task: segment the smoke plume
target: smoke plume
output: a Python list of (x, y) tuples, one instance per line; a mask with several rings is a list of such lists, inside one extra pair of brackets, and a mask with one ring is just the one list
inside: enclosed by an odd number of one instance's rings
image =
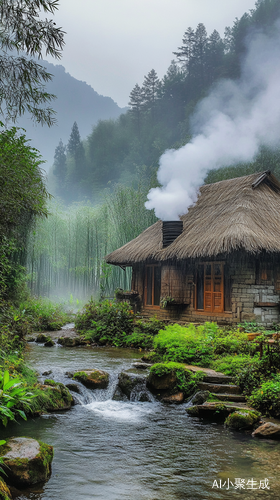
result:
[(164, 220), (178, 220), (179, 215), (186, 213), (189, 206), (197, 200), (199, 186), (203, 184), (204, 178), (209, 170), (244, 162), (253, 161), (261, 146), (275, 147), (280, 141), (280, 23), (275, 24), (274, 35), (255, 34), (248, 43), (247, 52), (242, 65), (241, 76), (239, 80), (223, 80), (218, 83), (208, 96), (200, 102), (192, 119), (193, 140), (178, 150), (168, 150), (161, 156), (158, 174), (158, 179), (162, 187), (151, 189), (148, 195), (148, 200), (145, 205), (148, 209), (154, 208), (157, 216)]

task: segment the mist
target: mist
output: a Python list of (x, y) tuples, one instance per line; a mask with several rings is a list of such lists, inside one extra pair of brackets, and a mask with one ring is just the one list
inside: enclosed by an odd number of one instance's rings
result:
[(199, 194), (199, 188), (203, 183), (209, 170), (232, 165), (253, 160), (263, 145), (273, 148), (279, 145), (280, 131), (280, 98), (279, 93), (280, 71), (280, 23), (278, 20), (274, 27), (272, 36), (261, 33), (256, 33), (250, 36), (247, 41), (247, 52), (242, 63), (240, 79), (236, 80), (221, 80), (214, 87), (208, 96), (201, 101), (197, 107), (191, 121), (193, 138), (189, 143), (177, 150), (168, 150), (160, 158), (160, 164), (157, 176), (162, 187), (152, 188), (148, 194), (148, 200), (145, 204), (147, 209), (155, 209), (156, 216), (164, 220), (178, 220), (180, 215), (187, 213), (189, 207), (196, 201)]

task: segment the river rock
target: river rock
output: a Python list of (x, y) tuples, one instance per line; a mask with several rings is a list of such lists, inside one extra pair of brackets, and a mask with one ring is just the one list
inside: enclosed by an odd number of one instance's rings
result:
[(0, 478), (0, 500), (12, 500), (12, 498), (11, 493), (8, 487), (4, 481)]
[(47, 342), (50, 338), (51, 337), (44, 335), (46, 334), (41, 333), (37, 336), (35, 341), (38, 343), (43, 343)]
[(64, 384), (54, 381), (50, 379), (46, 379), (43, 385), (40, 386), (41, 390), (47, 393), (48, 399), (45, 405), (44, 409), (49, 412), (66, 410), (70, 409), (73, 403), (73, 399), (71, 394), (68, 388)]
[(195, 405), (200, 405), (204, 403), (208, 399), (210, 392), (208, 391), (200, 391), (195, 394), (195, 395), (192, 399), (192, 404)]
[(79, 388), (78, 384), (72, 383), (67, 383), (69, 384), (65, 384), (65, 388), (66, 386), (69, 390), (80, 394), (81, 393), (80, 386)]
[(65, 347), (72, 347), (79, 346), (85, 344), (85, 341), (79, 337), (60, 337), (57, 342)]
[(229, 414), (225, 421), (225, 425), (230, 428), (233, 429), (238, 430), (249, 429), (253, 428), (256, 423), (260, 421), (260, 413), (256, 412), (257, 411), (243, 410), (238, 410), (240, 411), (236, 411)]
[(184, 399), (184, 395), (183, 392), (178, 392), (178, 393), (168, 396), (162, 398), (161, 401), (168, 404), (179, 404), (183, 403)]
[(99, 388), (99, 389), (107, 387), (109, 382), (109, 375), (107, 372), (100, 370), (86, 370), (74, 373), (73, 378), (77, 380), (87, 387), (90, 388), (94, 389)]
[(118, 375), (118, 385), (122, 392), (130, 399), (131, 392), (132, 392), (135, 387), (139, 384), (143, 386), (146, 382), (146, 377), (144, 376), (140, 376), (132, 373), (122, 372)]
[(170, 391), (174, 389), (176, 385), (177, 381), (177, 378), (175, 372), (171, 372), (160, 376), (154, 373), (150, 373), (147, 380), (147, 386), (153, 391)]
[(152, 364), (141, 362), (134, 362), (136, 363), (132, 363), (132, 366), (137, 369), (141, 370), (145, 370), (151, 367), (152, 365)]
[(112, 400), (117, 401), (128, 401), (128, 400), (127, 396), (123, 393), (119, 386), (117, 386), (112, 397)]
[(266, 422), (257, 428), (252, 434), (253, 437), (264, 438), (271, 439), (280, 440), (280, 425), (276, 424), (272, 422)]
[(42, 376), (47, 376), (51, 374), (52, 372), (52, 370), (49, 370), (44, 372), (43, 371)]
[(27, 487), (47, 480), (51, 474), (51, 464), (53, 457), (53, 447), (31, 438), (13, 438), (7, 440), (6, 444), (0, 448), (0, 455), (2, 455), (4, 460), (4, 468), (7, 475), (6, 481), (9, 485), (20, 487)]
[(44, 343), (44, 346), (47, 347), (52, 347), (56, 344), (55, 343), (52, 339), (49, 339), (48, 341)]

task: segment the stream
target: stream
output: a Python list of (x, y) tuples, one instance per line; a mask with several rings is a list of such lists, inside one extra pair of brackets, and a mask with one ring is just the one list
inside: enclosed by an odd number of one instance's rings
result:
[[(140, 402), (134, 401), (120, 402), (111, 400), (116, 385), (118, 373), (131, 368), (132, 363), (141, 358), (141, 353), (130, 349), (81, 347), (77, 348), (49, 347), (30, 342), (25, 360), (40, 374), (40, 381), (49, 378), (66, 383), (72, 382), (64, 373), (93, 368), (106, 370), (110, 375), (109, 387), (105, 390), (92, 390), (81, 387), (81, 394), (76, 395), (76, 405), (69, 411), (50, 414), (25, 422), (9, 425), (4, 437), (19, 436), (33, 437), (54, 446), (54, 457), (51, 477), (47, 483), (23, 491), (15, 498), (22, 500), (184, 500), (228, 499), (241, 497), (250, 500), (262, 498), (280, 499), (280, 443), (269, 440), (262, 441), (251, 438), (250, 434), (228, 431), (224, 426), (189, 417), (185, 412), (186, 405), (165, 405), (158, 402)], [(270, 489), (259, 489), (260, 485), (265, 486), (265, 478)], [(237, 488), (236, 477), (244, 487)], [(52, 370), (50, 375), (42, 377), (42, 373)]]

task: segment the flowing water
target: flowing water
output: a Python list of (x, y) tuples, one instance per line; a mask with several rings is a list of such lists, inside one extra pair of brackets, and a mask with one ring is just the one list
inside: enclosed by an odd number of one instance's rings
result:
[[(28, 363), (40, 373), (52, 370), (48, 378), (67, 383), (71, 382), (65, 372), (94, 368), (103, 369), (110, 373), (110, 384), (107, 390), (89, 390), (80, 385), (81, 393), (75, 395), (76, 405), (69, 411), (52, 414), (9, 426), (4, 436), (26, 436), (36, 438), (54, 446), (55, 452), (51, 478), (47, 483), (19, 493), (17, 499), (42, 500), (198, 500), (239, 498), (251, 500), (261, 498), (280, 499), (280, 444), (269, 440), (261, 441), (251, 438), (249, 434), (231, 432), (221, 425), (208, 423), (188, 416), (185, 411), (186, 405), (168, 406), (152, 400), (148, 402), (139, 402), (136, 394), (132, 396), (133, 401), (120, 402), (111, 400), (117, 381), (117, 376), (120, 371), (131, 368), (131, 364), (142, 356), (137, 351), (113, 348), (64, 348), (57, 346), (50, 348), (35, 344), (30, 344), (27, 357)], [(237, 478), (244, 487), (240, 488), (233, 487)], [(266, 489), (259, 489), (260, 484)]]

